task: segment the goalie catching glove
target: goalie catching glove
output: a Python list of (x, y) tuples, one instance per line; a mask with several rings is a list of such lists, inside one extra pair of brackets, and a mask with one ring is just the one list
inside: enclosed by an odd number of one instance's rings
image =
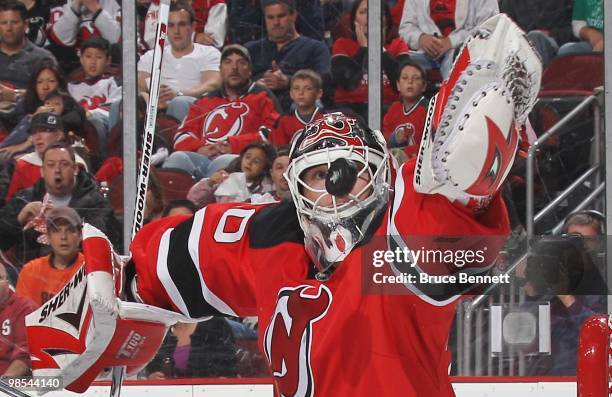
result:
[(431, 100), (414, 176), (414, 187), (419, 192), (429, 194), (441, 194), (453, 201), (472, 206), (484, 205), (497, 192), (512, 166), (519, 139), (519, 130), (524, 127), (528, 115), (536, 101), (541, 79), (542, 67), (540, 59), (522, 31), (505, 14), (498, 14), (480, 25), (464, 45), (456, 59), (449, 77), (443, 84), (438, 94)]

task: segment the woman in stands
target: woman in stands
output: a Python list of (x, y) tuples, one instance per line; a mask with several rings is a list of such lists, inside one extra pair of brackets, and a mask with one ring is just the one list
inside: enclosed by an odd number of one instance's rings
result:
[(34, 114), (45, 112), (56, 112), (56, 108), (45, 103), (52, 92), (59, 90), (61, 94), (63, 105), (60, 112), (62, 121), (67, 132), (72, 131), (78, 135), (82, 134), (85, 117), (84, 111), (81, 107), (73, 98), (66, 94), (66, 80), (58, 67), (52, 60), (44, 59), (39, 63), (26, 88), (26, 92), (22, 99), (18, 101), (15, 110), (11, 113), (11, 118), (16, 125), (11, 132), (0, 144), (0, 155), (7, 158), (12, 157), (20, 153), (32, 151), (32, 143), (28, 139), (31, 119)]
[[(353, 38), (346, 38), (342, 37), (335, 40), (332, 49), (332, 74), (336, 84), (335, 99), (338, 108), (349, 108), (366, 119), (367, 115), (368, 87), (367, 77), (368, 61), (368, 0), (361, 0), (354, 3), (350, 15), (350, 26), (353, 33)], [(392, 18), (388, 5), (383, 2), (383, 38), (384, 50), (382, 56), (383, 78), (383, 105), (388, 106), (394, 101), (398, 99), (398, 95), (393, 83), (396, 79), (399, 62), (408, 58), (409, 48), (401, 38), (392, 38)]]

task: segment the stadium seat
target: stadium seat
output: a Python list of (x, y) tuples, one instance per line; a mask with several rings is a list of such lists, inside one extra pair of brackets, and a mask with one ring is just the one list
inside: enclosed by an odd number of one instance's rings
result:
[(156, 123), (156, 135), (163, 138), (166, 144), (169, 148), (173, 148), (173, 143), (174, 137), (177, 131), (179, 126), (179, 122), (164, 113), (158, 113)]
[(603, 76), (604, 72), (603, 63), (603, 55), (600, 53), (592, 53), (590, 54), (583, 54), (567, 55), (554, 58), (543, 73), (541, 89), (539, 96), (541, 98), (559, 97), (580, 96), (590, 96), (595, 88), (603, 85)]
[(195, 184), (195, 180), (190, 174), (185, 171), (180, 169), (164, 168), (156, 168), (154, 171), (163, 189), (165, 200), (167, 202), (179, 199), (185, 199), (190, 188)]
[(123, 218), (124, 207), (123, 204), (123, 179), (122, 175), (119, 175), (113, 179), (109, 185), (108, 198), (117, 218)]
[[(185, 199), (189, 190), (196, 182), (191, 175), (184, 171), (179, 169), (165, 168), (157, 168), (152, 171), (158, 179), (163, 190), (165, 203), (179, 199)], [(109, 185), (109, 200), (116, 216), (123, 217), (123, 178), (120, 174), (112, 180)]]

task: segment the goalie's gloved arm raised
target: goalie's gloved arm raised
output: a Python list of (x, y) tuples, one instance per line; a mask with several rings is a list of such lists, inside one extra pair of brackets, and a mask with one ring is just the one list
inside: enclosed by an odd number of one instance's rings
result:
[(430, 103), (423, 137), (419, 151), (414, 180), (415, 191), (428, 194), (442, 194), (451, 200), (466, 203), (472, 200), (487, 201), (498, 191), (512, 166), (519, 139), (519, 132), (536, 100), (541, 78), (541, 64), (537, 55), (519, 28), (504, 15), (501, 14), (486, 21), (468, 40), (455, 62), (450, 76)]

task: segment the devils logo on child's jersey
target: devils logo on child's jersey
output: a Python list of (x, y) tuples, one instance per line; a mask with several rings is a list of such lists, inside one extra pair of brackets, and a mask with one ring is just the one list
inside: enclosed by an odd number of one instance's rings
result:
[(102, 95), (96, 95), (94, 96), (86, 96), (78, 103), (87, 111), (95, 109), (96, 109), (102, 105), (103, 104), (107, 102), (107, 100), (106, 96)]
[(314, 395), (314, 385), (310, 359), (312, 339), (312, 324), (325, 316), (332, 302), (332, 293), (325, 285), (313, 286), (303, 285), (295, 288), (283, 288), (278, 295), (275, 311), (264, 335), (264, 349), (281, 396), (286, 397), (309, 397)]
[(241, 133), (244, 125), (244, 119), (249, 112), (250, 108), (245, 102), (232, 102), (234, 103), (224, 104), (217, 107), (208, 113), (204, 122), (204, 127), (203, 136), (206, 141), (213, 143)]
[(397, 135), (399, 132), (403, 130), (405, 132), (407, 140), (404, 144), (405, 145), (412, 145), (416, 144), (415, 137), (416, 129), (413, 123), (411, 122), (407, 122), (409, 123), (404, 123), (399, 125), (394, 129), (393, 134)]

